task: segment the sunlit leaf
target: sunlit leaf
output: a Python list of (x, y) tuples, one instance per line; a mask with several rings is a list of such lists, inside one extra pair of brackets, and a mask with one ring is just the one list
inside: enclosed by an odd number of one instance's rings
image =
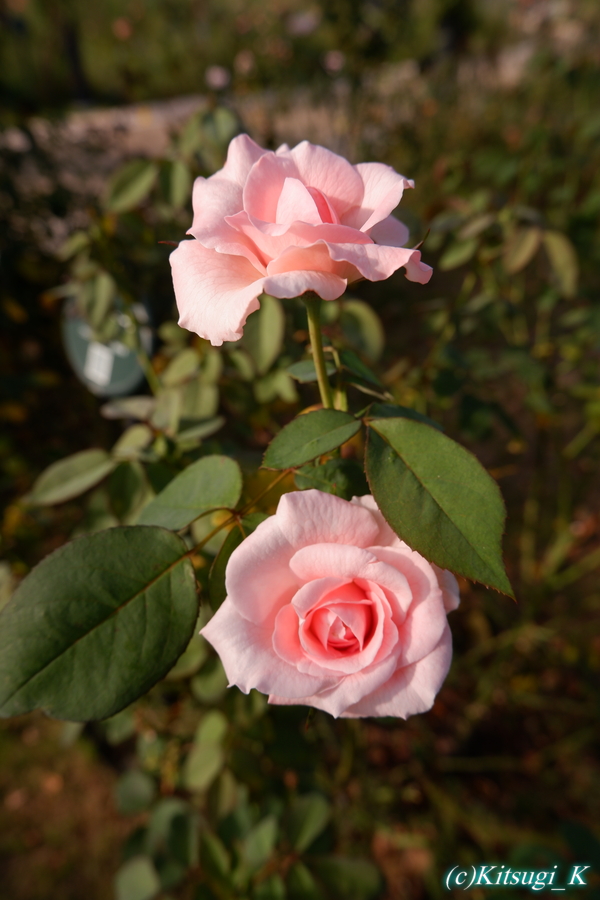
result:
[(570, 299), (576, 295), (577, 289), (579, 267), (576, 252), (572, 244), (565, 235), (557, 231), (544, 231), (543, 236), (543, 242), (559, 284), (561, 292), (564, 296)]
[(394, 530), (410, 547), (441, 567), (483, 583), (511, 596), (512, 590), (503, 566), (501, 544), (505, 515), (504, 504), (498, 487), (473, 454), (438, 431), (422, 423), (403, 418), (373, 420), (370, 424), (366, 460), (366, 471), (373, 495), (386, 519)]
[(169, 483), (143, 510), (139, 518), (139, 524), (157, 525), (174, 530), (182, 529), (203, 513), (213, 509), (235, 507), (241, 494), (242, 486), (242, 476), (239, 466), (233, 459), (223, 456), (214, 455), (201, 458), (189, 466)]
[(302, 465), (340, 446), (356, 434), (361, 429), (361, 422), (349, 414), (338, 410), (322, 409), (299, 416), (283, 428), (273, 439), (264, 456), (263, 465), (268, 468), (282, 469)]

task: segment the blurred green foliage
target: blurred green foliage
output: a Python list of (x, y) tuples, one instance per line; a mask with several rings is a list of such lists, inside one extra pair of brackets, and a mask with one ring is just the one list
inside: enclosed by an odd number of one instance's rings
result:
[[(600, 62), (592, 36), (600, 25), (596, 4), (532, 4), (405, 3), (257, 4), (143, 3), (90, 5), (15, 1), (2, 6), (5, 27), (0, 42), (4, 121), (22, 124), (21, 112), (60, 107), (76, 100), (135, 100), (205, 89), (206, 68), (220, 64), (231, 74), (229, 99), (255, 88), (350, 85), (355, 159), (382, 159), (418, 182), (401, 207), (415, 243), (427, 235), (423, 253), (436, 272), (427, 290), (399, 279), (354, 288), (354, 297), (325, 307), (331, 372), (342, 340), (356, 355), (343, 363), (356, 377), (349, 397), (354, 410), (378, 398), (429, 416), (474, 451), (499, 482), (509, 509), (505, 553), (518, 604), (463, 583), (461, 609), (451, 616), (456, 650), (451, 674), (431, 713), (407, 721), (336, 721), (305, 709), (267, 707), (261, 695), (227, 691), (220, 663), (202, 639), (196, 637), (170, 676), (134, 707), (86, 733), (121, 762), (116, 801), (123, 814), (146, 817), (127, 843), (116, 885), (117, 897), (298, 898), (377, 896), (382, 871), (385, 897), (442, 897), (441, 876), (450, 865), (499, 860), (508, 865), (545, 866), (592, 859), (598, 850), (600, 647), (598, 636), (600, 389), (598, 69)], [(298, 410), (316, 401), (309, 361), (302, 358), (306, 324), (300, 304), (269, 302), (250, 318), (244, 340), (218, 351), (175, 326), (164, 241), (178, 241), (189, 224), (189, 182), (219, 167), (225, 143), (243, 124), (221, 107), (197, 115), (161, 158), (128, 162), (57, 261), (38, 249), (26, 230), (2, 234), (2, 345), (0, 416), (12, 429), (1, 437), (3, 590), (67, 537), (135, 520), (142, 506), (184, 466), (208, 453), (242, 451), (249, 477), (269, 440)], [(160, 396), (111, 400), (98, 416), (99, 401), (78, 385), (61, 356), (56, 316), (64, 296), (72, 297), (100, 339), (127, 340), (143, 356), (132, 304), (143, 300), (151, 310), (160, 345), (144, 365)], [(85, 495), (55, 508), (18, 503), (48, 465), (92, 446), (105, 451), (83, 472)], [(4, 147), (0, 172), (2, 216), (34, 216), (34, 202), (18, 193), (22, 154)], [(354, 449), (339, 472), (302, 470), (299, 479), (322, 479), (339, 491), (356, 489)], [(214, 561), (219, 542), (198, 561), (197, 578), (218, 597)], [(59, 217), (72, 200), (56, 184), (44, 200)], [(31, 150), (52, 182), (52, 164), (34, 143)], [(506, 51), (530, 43), (526, 65), (521, 64)], [(266, 497), (263, 511), (272, 512), (277, 493)]]

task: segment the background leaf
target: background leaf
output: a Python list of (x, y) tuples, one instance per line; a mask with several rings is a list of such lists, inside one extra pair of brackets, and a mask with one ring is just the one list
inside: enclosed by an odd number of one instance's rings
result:
[[(209, 575), (209, 591), (212, 610), (216, 611), (226, 597), (225, 578), (226, 567), (233, 552), (244, 541), (244, 535), (239, 527), (235, 526), (228, 534), (211, 567)], [(254, 531), (258, 525), (268, 517), (265, 513), (252, 513), (242, 519), (242, 527), (246, 536)]]
[(287, 821), (287, 833), (293, 848), (299, 853), (303, 853), (321, 833), (327, 824), (331, 816), (331, 806), (322, 795), (317, 793), (312, 793), (295, 798), (290, 808)]
[(80, 721), (110, 717), (139, 697), (170, 670), (189, 642), (199, 612), (193, 567), (185, 556), (186, 546), (178, 536), (158, 528), (118, 527), (68, 543), (42, 561), (24, 580), (0, 616), (0, 716), (11, 716), (39, 708), (58, 718)]
[(109, 183), (106, 195), (106, 207), (110, 212), (117, 213), (127, 212), (140, 204), (148, 195), (154, 186), (159, 172), (159, 167), (155, 162), (145, 159), (138, 159), (127, 163), (113, 175)]
[(117, 873), (115, 881), (116, 900), (150, 900), (157, 895), (161, 887), (158, 875), (150, 857), (140, 855), (131, 859), (122, 866)]
[(296, 417), (275, 436), (264, 455), (263, 465), (268, 468), (282, 469), (302, 465), (340, 446), (356, 434), (361, 429), (361, 422), (349, 414), (337, 410), (321, 409)]
[(557, 231), (545, 231), (543, 235), (543, 242), (558, 281), (562, 294), (570, 300), (576, 295), (579, 269), (577, 255), (573, 245), (565, 235)]
[(64, 502), (80, 495), (101, 481), (117, 466), (118, 461), (112, 459), (106, 451), (99, 449), (88, 449), (72, 455), (49, 466), (36, 480), (30, 493), (23, 498), (26, 503), (37, 506), (47, 506)]
[(370, 423), (366, 461), (367, 476), (375, 499), (384, 516), (394, 530), (410, 547), (441, 567), (483, 583), (511, 596), (512, 590), (502, 563), (501, 544), (505, 514), (504, 503), (496, 483), (470, 452), (433, 428), (409, 419), (376, 419)]
[(313, 488), (350, 500), (354, 496), (361, 496), (370, 492), (362, 467), (356, 459), (330, 459), (322, 465), (303, 466), (295, 472), (295, 484), (301, 490)]
[(333, 856), (311, 860), (310, 866), (334, 897), (340, 900), (370, 900), (379, 894), (383, 886), (381, 874), (374, 864), (366, 860)]
[(140, 524), (157, 525), (174, 530), (182, 529), (203, 513), (213, 509), (235, 507), (240, 497), (242, 488), (242, 476), (238, 464), (232, 459), (226, 456), (212, 455), (200, 459), (189, 466), (175, 478), (143, 509), (139, 519)]
[(260, 299), (260, 308), (249, 316), (244, 327), (242, 344), (250, 355), (259, 375), (267, 372), (280, 354), (283, 344), (285, 324), (285, 315), (282, 304), (278, 299), (264, 293)]

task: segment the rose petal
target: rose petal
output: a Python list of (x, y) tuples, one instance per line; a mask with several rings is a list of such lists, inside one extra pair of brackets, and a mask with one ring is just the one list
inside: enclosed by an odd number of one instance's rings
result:
[(372, 495), (364, 495), (359, 497), (353, 497), (350, 502), (354, 505), (367, 509), (371, 512), (378, 527), (378, 534), (373, 544), (379, 546), (395, 545), (399, 543), (403, 544), (387, 522), (378, 507), (375, 500)]
[(402, 665), (412, 664), (431, 652), (447, 625), (446, 614), (437, 577), (431, 565), (419, 554), (406, 547), (399, 549), (387, 547), (379, 548), (372, 547), (372, 552), (392, 569), (398, 569), (406, 579), (410, 587), (411, 601), (408, 612), (400, 630), (400, 661)]
[(282, 531), (278, 516), (272, 516), (263, 522), (247, 537), (231, 556), (226, 571), (226, 589), (229, 600), (241, 616), (254, 623), (260, 623), (273, 614), (285, 603), (289, 602), (301, 583), (289, 567), (289, 560), (295, 551)]
[(242, 134), (233, 138), (229, 144), (226, 161), (223, 169), (215, 174), (234, 182), (243, 188), (252, 167), (260, 158), (269, 152), (258, 145), (246, 134)]
[(444, 570), (432, 563), (432, 568), (436, 574), (442, 593), (442, 597), (445, 609), (447, 613), (456, 609), (460, 603), (459, 586), (456, 578), (449, 570)]
[(275, 223), (282, 225), (288, 225), (296, 221), (318, 224), (322, 223), (321, 217), (315, 201), (305, 186), (298, 179), (287, 177), (284, 182), (277, 204)]
[(330, 576), (337, 577), (341, 579), (348, 578), (363, 574), (366, 566), (377, 559), (371, 552), (356, 546), (334, 543), (314, 543), (300, 549), (290, 559), (289, 566), (301, 581), (309, 581)]
[(265, 276), (263, 283), (263, 290), (270, 295), (281, 299), (288, 298), (294, 298), (300, 296), (308, 291), (312, 291), (324, 300), (334, 300), (338, 298), (345, 292), (347, 285), (347, 280), (337, 275), (311, 271), (290, 271), (284, 273)]
[(301, 178), (296, 165), (289, 152), (276, 155), (271, 152), (267, 152), (256, 162), (248, 174), (243, 190), (243, 209), (250, 215), (265, 222), (276, 222), (277, 206), (286, 178)]
[(272, 689), (289, 698), (296, 698), (331, 685), (332, 678), (318, 678), (299, 672), (297, 668), (286, 663), (272, 650), (273, 616), (260, 625), (254, 624), (241, 616), (227, 598), (209, 622), (200, 632), (218, 653), (228, 678), (230, 685), (235, 684), (246, 694), (253, 688), (268, 694)]
[(206, 248), (196, 240), (183, 241), (170, 257), (175, 295), (180, 315), (180, 325), (208, 340), (215, 346), (219, 346), (225, 341), (234, 341), (240, 338), (248, 315), (259, 307), (258, 297), (263, 291), (264, 278), (248, 260), (241, 256), (228, 256)]
[(289, 158), (294, 162), (302, 182), (308, 187), (316, 188), (323, 193), (341, 220), (345, 211), (352, 207), (360, 205), (363, 198), (364, 188), (361, 176), (347, 160), (325, 148), (303, 141), (289, 152)]
[(409, 237), (409, 230), (405, 224), (393, 216), (391, 214), (370, 228), (367, 233), (376, 244), (398, 247), (404, 247), (408, 241)]
[(414, 187), (414, 183), (398, 173), (389, 166), (379, 163), (362, 163), (354, 167), (362, 179), (364, 187), (364, 195), (359, 209), (354, 209), (344, 217), (344, 223), (360, 229), (365, 232), (387, 217), (398, 205), (405, 189)]
[[(450, 630), (447, 626), (438, 643), (429, 655), (411, 665), (397, 670), (389, 680), (342, 713), (343, 717), (392, 716), (405, 719), (412, 715), (425, 712), (431, 708), (449, 670), (452, 657), (452, 640)], [(306, 699), (298, 702), (307, 703)]]
[(326, 543), (337, 543), (366, 548), (373, 543), (379, 529), (369, 510), (360, 510), (359, 514), (348, 502), (333, 495), (311, 489), (282, 495), (277, 511), (277, 517), (282, 532), (293, 547), (297, 550), (309, 544)]
[(420, 251), (401, 247), (390, 247), (373, 243), (369, 244), (328, 244), (329, 254), (334, 261), (347, 261), (358, 270), (363, 277), (371, 281), (379, 281), (387, 278), (400, 267), (405, 266), (407, 280), (427, 283), (431, 277), (432, 269), (420, 262)]

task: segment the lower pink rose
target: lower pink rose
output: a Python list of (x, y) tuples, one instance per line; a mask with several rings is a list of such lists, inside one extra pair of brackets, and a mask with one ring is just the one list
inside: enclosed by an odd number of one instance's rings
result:
[(229, 680), (246, 693), (253, 688), (268, 694), (271, 704), (307, 704), (338, 717), (395, 716), (404, 718), (430, 709), (448, 671), (453, 651), (446, 613), (459, 605), (458, 587), (454, 575), (431, 564), (401, 541), (387, 524), (370, 495), (348, 501), (314, 490), (284, 494), (275, 515), (263, 522), (231, 556), (226, 573), (227, 599), (201, 632), (219, 654)]

